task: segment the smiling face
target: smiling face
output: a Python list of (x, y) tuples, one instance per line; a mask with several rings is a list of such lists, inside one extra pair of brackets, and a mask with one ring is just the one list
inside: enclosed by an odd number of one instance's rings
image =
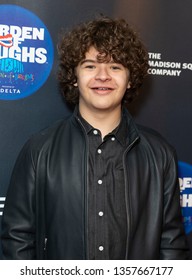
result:
[(129, 78), (129, 72), (127, 68), (120, 64), (116, 63), (111, 60), (108, 62), (99, 62), (98, 59), (99, 52), (93, 47), (91, 47), (85, 56), (84, 60), (80, 62), (76, 69), (77, 82), (76, 85), (78, 88), (80, 93), (79, 102), (79, 108), (80, 112), (84, 114), (88, 114), (94, 112), (100, 113), (103, 112), (121, 111), (121, 103), (126, 90), (126, 89), (130, 87)]

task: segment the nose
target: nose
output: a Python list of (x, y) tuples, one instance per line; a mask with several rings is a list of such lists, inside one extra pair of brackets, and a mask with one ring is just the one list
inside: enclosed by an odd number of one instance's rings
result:
[(106, 66), (108, 65), (100, 64), (97, 69), (97, 72), (95, 78), (96, 80), (100, 80), (104, 81), (112, 79), (111, 78), (108, 67)]

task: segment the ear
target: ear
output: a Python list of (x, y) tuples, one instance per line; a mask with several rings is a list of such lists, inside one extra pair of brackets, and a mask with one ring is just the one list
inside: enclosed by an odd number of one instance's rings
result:
[(129, 82), (128, 81), (127, 89), (130, 89), (131, 87), (131, 83)]
[(73, 87), (78, 87), (78, 86), (77, 82), (73, 84), (75, 86)]

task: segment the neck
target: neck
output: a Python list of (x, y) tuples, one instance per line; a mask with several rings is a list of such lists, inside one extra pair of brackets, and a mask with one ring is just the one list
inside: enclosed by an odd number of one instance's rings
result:
[(84, 110), (81, 110), (81, 106), (79, 109), (81, 115), (89, 124), (98, 129), (101, 131), (102, 137), (103, 138), (109, 133), (115, 129), (119, 124), (121, 119), (121, 108), (120, 108), (117, 110), (112, 110), (110, 113), (109, 111), (105, 112), (106, 111), (94, 112), (95, 111), (88, 112)]

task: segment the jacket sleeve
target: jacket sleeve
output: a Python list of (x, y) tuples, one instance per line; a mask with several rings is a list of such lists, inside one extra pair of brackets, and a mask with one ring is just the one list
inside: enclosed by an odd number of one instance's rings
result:
[(161, 244), (161, 251), (160, 253), (161, 259), (169, 260), (180, 259), (189, 259), (189, 253), (185, 234), (182, 222), (182, 218), (180, 204), (180, 194), (178, 177), (177, 168), (177, 159), (175, 153), (174, 153), (165, 171), (164, 178), (164, 199), (163, 226)]
[(36, 258), (35, 249), (35, 196), (35, 170), (34, 165), (28, 143), (27, 143), (22, 150), (16, 162), (12, 175), (9, 188), (8, 189), (3, 217), (2, 220), (2, 241), (3, 259), (10, 259), (14, 260), (19, 259), (27, 260)]

